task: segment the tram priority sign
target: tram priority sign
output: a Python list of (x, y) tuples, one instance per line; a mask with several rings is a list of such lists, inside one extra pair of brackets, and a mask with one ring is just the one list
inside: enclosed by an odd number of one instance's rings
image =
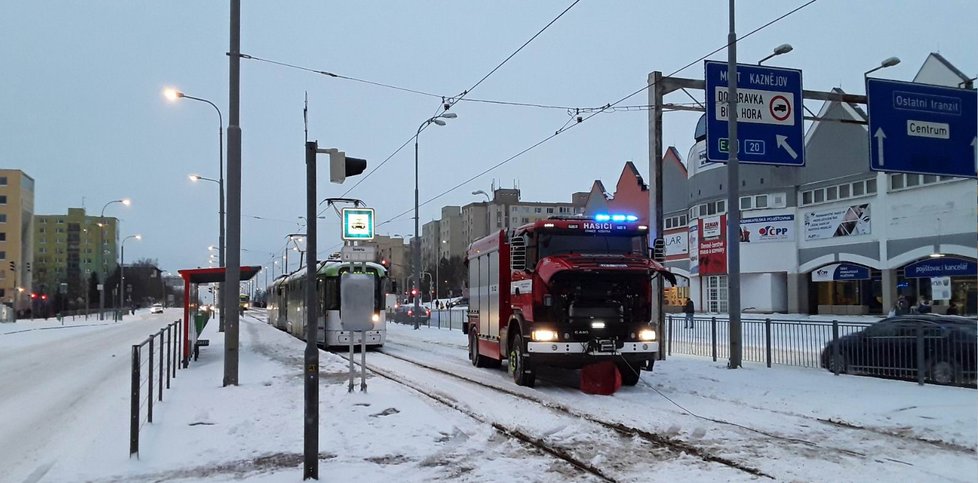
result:
[(342, 240), (372, 240), (374, 237), (375, 219), (375, 211), (371, 208), (343, 208), (341, 212), (342, 222)]
[[(743, 163), (791, 166), (805, 166), (804, 143), (802, 80), (802, 70), (741, 64), (737, 64), (738, 110), (738, 160)], [(705, 61), (705, 87), (707, 102), (707, 159), (714, 162), (728, 162), (730, 149), (728, 134), (728, 82), (726, 62)]]
[(872, 78), (866, 78), (870, 167), (875, 171), (926, 174), (978, 178), (978, 94), (977, 90)]

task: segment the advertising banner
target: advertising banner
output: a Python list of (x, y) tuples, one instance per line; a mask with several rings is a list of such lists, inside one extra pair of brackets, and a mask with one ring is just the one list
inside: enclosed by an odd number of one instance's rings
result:
[(667, 260), (674, 259), (680, 259), (685, 258), (689, 252), (688, 235), (689, 235), (687, 227), (676, 230), (666, 230), (664, 235), (665, 249), (665, 255)]
[(844, 208), (822, 211), (814, 211), (804, 214), (804, 227), (806, 240), (824, 239), (845, 236), (862, 235), (871, 233), (870, 216), (870, 203), (858, 205), (854, 205)]
[(870, 271), (868, 267), (853, 264), (843, 263), (837, 263), (824, 266), (811, 272), (811, 278), (813, 282), (824, 282), (854, 280), (868, 280), (870, 277)]
[(792, 213), (787, 215), (778, 215), (758, 217), (750, 217), (741, 219), (741, 243), (757, 243), (791, 241), (795, 241), (795, 217)]
[(697, 275), (699, 272), (699, 229), (698, 220), (694, 220), (689, 226), (688, 238), (689, 248), (689, 270), (691, 275)]
[(698, 250), (699, 258), (699, 275), (705, 275), (726, 274), (727, 270), (726, 237), (726, 215), (698, 218), (700, 237)]

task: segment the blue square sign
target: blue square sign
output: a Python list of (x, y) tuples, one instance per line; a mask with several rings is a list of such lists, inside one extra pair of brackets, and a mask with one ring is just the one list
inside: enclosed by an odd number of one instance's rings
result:
[[(801, 70), (737, 64), (738, 160), (745, 163), (795, 166), (804, 166), (804, 131), (802, 109), (802, 75)], [(707, 102), (706, 112), (707, 158), (715, 162), (725, 162), (729, 160), (727, 62), (705, 61), (705, 87)]]
[(372, 240), (374, 237), (375, 217), (373, 208), (344, 208), (342, 211), (342, 220), (343, 224), (342, 237), (345, 240)]
[(866, 78), (866, 86), (869, 127), (870, 164), (873, 171), (915, 173), (976, 178), (978, 174), (978, 97), (975, 90), (870, 78)]

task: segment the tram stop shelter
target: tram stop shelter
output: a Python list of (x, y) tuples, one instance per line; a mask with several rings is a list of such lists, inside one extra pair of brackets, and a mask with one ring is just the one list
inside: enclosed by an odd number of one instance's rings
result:
[[(210, 341), (198, 340), (198, 335), (203, 329), (209, 318), (209, 314), (201, 312), (198, 300), (198, 287), (203, 284), (219, 283), (224, 281), (226, 271), (224, 267), (214, 267), (212, 268), (204, 268), (177, 270), (184, 282), (183, 333), (183, 349), (182, 360), (184, 368), (188, 366), (192, 349), (195, 354), (201, 345), (207, 345)], [(261, 266), (240, 266), (240, 281), (249, 281), (261, 270)], [(237, 299), (233, 310), (237, 309)], [(193, 325), (189, 322), (193, 320)]]

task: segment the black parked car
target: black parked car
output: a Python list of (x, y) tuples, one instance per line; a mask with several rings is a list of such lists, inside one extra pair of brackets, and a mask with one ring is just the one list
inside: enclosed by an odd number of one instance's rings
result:
[[(408, 324), (414, 324), (414, 307), (413, 303), (404, 303), (397, 306), (394, 311), (394, 322)], [(421, 324), (428, 324), (430, 317), (430, 310), (422, 306), (419, 308), (418, 323)]]
[(885, 377), (916, 380), (919, 363), (918, 348), (921, 343), (923, 348), (923, 369), (926, 379), (941, 384), (974, 384), (976, 377), (978, 334), (978, 320), (964, 317), (930, 314), (916, 314), (891, 317), (880, 321), (861, 331), (839, 338), (837, 354), (834, 348), (834, 343), (830, 341), (823, 350), (821, 356), (822, 367), (834, 372), (864, 374)]

